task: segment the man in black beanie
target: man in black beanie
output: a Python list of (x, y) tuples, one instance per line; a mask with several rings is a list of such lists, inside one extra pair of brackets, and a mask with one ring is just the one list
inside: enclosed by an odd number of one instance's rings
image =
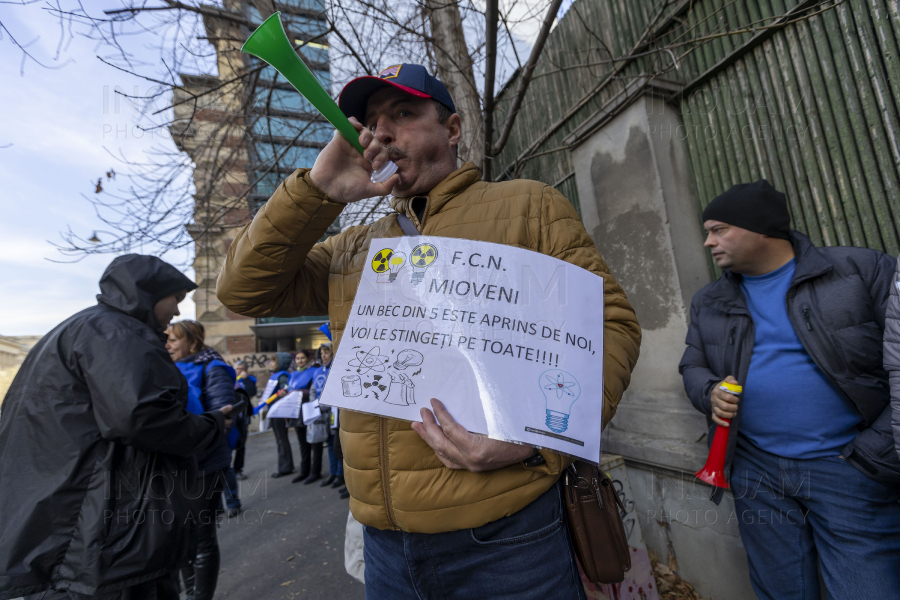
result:
[[(741, 536), (748, 555), (752, 585), (759, 598), (819, 598), (818, 564), (830, 597), (890, 597), (897, 594), (896, 577), (900, 570), (900, 461), (894, 451), (887, 375), (882, 365), (882, 334), (895, 261), (877, 250), (846, 247), (816, 248), (807, 236), (791, 229), (785, 196), (764, 180), (735, 186), (713, 200), (702, 213), (707, 247), (724, 274), (693, 297), (687, 347), (680, 365), (686, 391), (694, 406), (709, 417), (711, 441), (717, 427), (730, 428), (724, 473), (732, 488)], [(724, 390), (723, 382), (743, 386), (740, 396)], [(719, 503), (724, 490), (717, 487), (711, 499)]]

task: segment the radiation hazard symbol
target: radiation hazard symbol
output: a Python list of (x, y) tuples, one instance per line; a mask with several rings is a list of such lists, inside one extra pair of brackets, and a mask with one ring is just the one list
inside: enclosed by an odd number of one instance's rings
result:
[(411, 262), (414, 267), (425, 268), (429, 266), (437, 259), (438, 251), (433, 245), (425, 243), (417, 246), (413, 249), (411, 256)]
[(387, 272), (389, 269), (389, 261), (393, 254), (393, 249), (382, 249), (373, 257), (371, 265), (374, 272), (380, 274)]

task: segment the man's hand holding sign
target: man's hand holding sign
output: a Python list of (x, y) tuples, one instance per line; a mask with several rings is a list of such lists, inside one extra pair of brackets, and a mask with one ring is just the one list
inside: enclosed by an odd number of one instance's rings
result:
[(435, 452), (443, 464), (450, 469), (466, 469), (473, 472), (483, 472), (524, 461), (536, 452), (532, 447), (493, 440), (484, 436), (472, 434), (454, 420), (439, 399), (431, 398), (434, 414), (426, 408), (421, 408), (422, 423), (414, 422), (411, 426)]

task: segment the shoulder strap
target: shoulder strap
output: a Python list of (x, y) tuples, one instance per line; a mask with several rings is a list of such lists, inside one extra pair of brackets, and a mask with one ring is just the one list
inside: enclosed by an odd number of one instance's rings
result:
[(409, 218), (404, 214), (398, 212), (398, 222), (400, 226), (403, 231), (404, 235), (409, 236), (417, 236), (421, 235), (415, 226)]

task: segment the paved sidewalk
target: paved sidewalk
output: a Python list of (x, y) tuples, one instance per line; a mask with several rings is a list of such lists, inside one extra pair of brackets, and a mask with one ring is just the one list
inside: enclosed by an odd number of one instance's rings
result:
[[(349, 500), (341, 500), (336, 490), (320, 487), (319, 482), (309, 485), (291, 484), (289, 476), (271, 480), (270, 475), (276, 464), (275, 440), (271, 431), (249, 437), (245, 473), (249, 479), (241, 483), (243, 513), (236, 518), (223, 521), (218, 531), (222, 560), (216, 597), (243, 600), (297, 599), (312, 600), (362, 600), (365, 596), (364, 585), (350, 577), (344, 569), (344, 539)], [(295, 462), (299, 460), (299, 450), (295, 433), (291, 431)], [(324, 468), (327, 476), (327, 449)]]

